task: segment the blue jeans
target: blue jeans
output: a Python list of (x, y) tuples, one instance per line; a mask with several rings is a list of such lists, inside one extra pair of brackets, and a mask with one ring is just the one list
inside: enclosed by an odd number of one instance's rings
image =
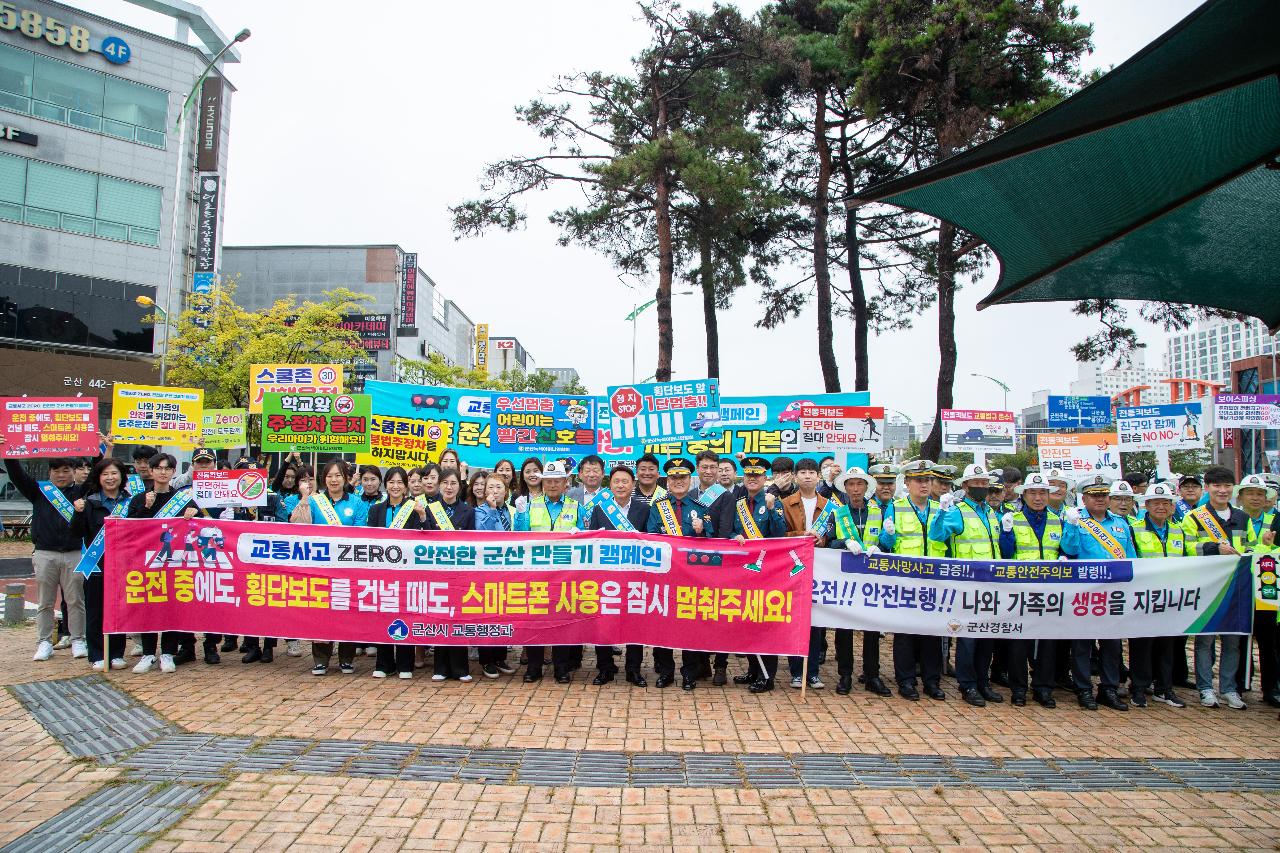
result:
[(1240, 660), (1243, 637), (1236, 635), (1196, 635), (1194, 643), (1194, 664), (1196, 688), (1201, 691), (1213, 689), (1213, 670), (1215, 655), (1215, 641), (1221, 638), (1221, 658), (1219, 662), (1219, 693), (1236, 692), (1235, 679)]
[[(808, 675), (812, 677), (818, 675), (819, 663), (823, 643), (825, 636), (826, 628), (816, 627), (811, 627), (809, 637), (808, 656)], [(788, 656), (789, 669), (793, 679), (803, 676), (805, 656)]]

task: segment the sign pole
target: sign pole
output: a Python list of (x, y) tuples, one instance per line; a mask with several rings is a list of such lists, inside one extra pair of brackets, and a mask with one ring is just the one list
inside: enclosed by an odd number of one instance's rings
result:
[(809, 668), (808, 654), (807, 649), (803, 659), (802, 670), (801, 701), (807, 703), (808, 666)]

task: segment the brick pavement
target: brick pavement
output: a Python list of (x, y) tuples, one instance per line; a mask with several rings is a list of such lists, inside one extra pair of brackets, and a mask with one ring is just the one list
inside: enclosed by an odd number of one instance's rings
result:
[[(541, 849), (644, 847), (843, 849), (896, 847), (918, 849), (1106, 849), (1129, 844), (1175, 848), (1278, 849), (1280, 798), (1271, 793), (1131, 790), (1097, 792), (999, 791), (944, 787), (907, 790), (612, 788), (461, 784), (318, 775), (239, 773), (154, 842), (150, 849)], [(1198, 708), (1086, 713), (1064, 700), (1058, 709), (967, 708), (954, 694), (943, 704), (814, 691), (805, 705), (789, 687), (755, 698), (739, 688), (637, 690), (621, 682), (595, 689), (579, 674), (572, 685), (523, 685), (518, 678), (439, 684), (426, 679), (373, 681), (368, 660), (358, 658), (359, 676), (309, 676), (307, 657), (245, 666), (229, 654), (221, 667), (183, 666), (176, 675), (111, 673), (108, 680), (188, 731), (225, 735), (367, 740), (474, 747), (555, 748), (652, 752), (861, 753), (1026, 757), (1275, 758), (1280, 727), (1273, 710), (1254, 702), (1246, 713)], [(74, 761), (9, 694), (0, 695), (0, 815), (0, 844), (13, 839), (115, 779), (120, 771)], [(34, 633), (26, 627), (0, 630), (0, 679), (9, 684), (85, 675), (89, 668), (63, 651), (45, 665), (29, 661)]]

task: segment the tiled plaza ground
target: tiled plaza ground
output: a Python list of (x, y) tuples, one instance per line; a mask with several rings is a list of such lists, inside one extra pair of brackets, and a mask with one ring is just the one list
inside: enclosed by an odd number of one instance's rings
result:
[[(121, 811), (86, 841), (109, 850), (150, 843), (150, 850), (462, 849), (771, 848), (804, 849), (1109, 849), (1133, 846), (1280, 850), (1280, 793), (1269, 775), (1265, 785), (1230, 783), (1234, 790), (1205, 790), (1183, 781), (1085, 783), (1083, 790), (1007, 790), (955, 781), (954, 768), (1087, 764), (1089, 758), (1117, 759), (1099, 767), (1180, 767), (1176, 759), (1212, 759), (1270, 774), (1280, 753), (1280, 721), (1258, 700), (1245, 712), (1199, 708), (1084, 712), (1059, 691), (1059, 709), (965, 706), (948, 678), (947, 703), (810, 691), (807, 704), (789, 687), (758, 698), (734, 688), (638, 689), (619, 681), (598, 689), (580, 672), (571, 685), (520, 683), (518, 676), (459, 683), (368, 678), (371, 661), (357, 658), (358, 675), (311, 677), (308, 657), (245, 666), (231, 653), (219, 667), (191, 663), (173, 675), (110, 673), (105, 682), (188, 732), (222, 737), (158, 742), (118, 764), (74, 759), (15, 697), (39, 694), (20, 686), (0, 696), (0, 843), (34, 844), (59, 813), (70, 823), (115, 809)], [(485, 755), (556, 755), (541, 750), (580, 750), (624, 755), (632, 769), (671, 754), (742, 754), (799, 767), (828, 755), (885, 756), (903, 764), (943, 755), (950, 774), (941, 784), (854, 781), (849, 787), (764, 788), (738, 782), (729, 787), (583, 787), (522, 784), (520, 773), (502, 773), (499, 784), (375, 777), (348, 759), (303, 773), (277, 762), (266, 772), (236, 763), (277, 750), (343, 752), (341, 741), (377, 742), (364, 748), (422, 761), (439, 747), (466, 747)], [(32, 664), (33, 630), (0, 629), (0, 680), (9, 685), (86, 676), (88, 667), (62, 651), (45, 664)], [(194, 765), (214, 767), (208, 780), (177, 765), (174, 773), (150, 773), (148, 756), (175, 748)], [(198, 764), (210, 747), (236, 753), (221, 764)], [(123, 818), (150, 810), (157, 816), (150, 830)], [(80, 680), (47, 687), (65, 692), (95, 680)], [(831, 663), (821, 674), (834, 683)]]

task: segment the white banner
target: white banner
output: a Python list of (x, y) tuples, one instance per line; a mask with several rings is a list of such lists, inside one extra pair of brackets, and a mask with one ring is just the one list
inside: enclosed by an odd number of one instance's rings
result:
[(1199, 449), (1205, 446), (1205, 426), (1201, 424), (1203, 413), (1201, 403), (1196, 401), (1173, 404), (1136, 407), (1118, 408), (1116, 414), (1120, 447), (1124, 452), (1165, 449)]
[(1016, 435), (1014, 414), (1009, 411), (960, 410), (942, 409), (941, 413), (943, 452), (964, 452), (981, 454), (996, 453), (1007, 454), (1016, 452)]
[(1221, 557), (1144, 559), (1129, 561), (983, 561), (854, 554), (838, 549), (816, 549), (811, 622), (816, 626), (926, 635), (1039, 639), (1111, 639), (1205, 633), (1246, 634), (1251, 630), (1254, 601), (1254, 583), (1249, 558)]
[(260, 507), (266, 505), (268, 496), (267, 473), (264, 469), (239, 469), (230, 471), (194, 471), (192, 484), (193, 498), (197, 505), (203, 509), (234, 507)]
[(884, 425), (885, 417), (883, 407), (828, 406), (805, 405), (800, 408), (798, 447), (804, 451), (833, 453), (839, 451), (858, 453), (874, 453), (884, 450)]
[(1280, 429), (1280, 395), (1239, 394), (1220, 394), (1215, 397), (1216, 425), (1218, 429), (1244, 428), (1249, 429)]
[(1122, 478), (1121, 457), (1117, 446), (1118, 438), (1117, 433), (1086, 433), (1064, 434), (1042, 433), (1037, 439), (1040, 468), (1043, 473), (1060, 472), (1073, 481), (1088, 474), (1105, 473), (1116, 479)]

